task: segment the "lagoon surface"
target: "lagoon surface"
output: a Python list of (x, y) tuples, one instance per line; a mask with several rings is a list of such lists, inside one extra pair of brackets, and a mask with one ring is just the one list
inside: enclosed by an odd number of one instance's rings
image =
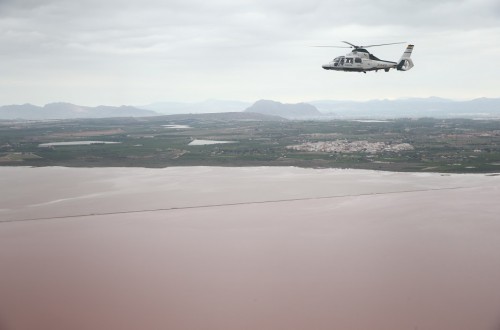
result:
[(272, 330), (281, 329), (432, 330), (499, 329), (500, 322), (500, 177), (489, 175), (455, 175), (400, 173), (334, 169), (322, 170), (277, 167), (239, 168), (198, 167), (155, 169), (123, 168), (101, 168), (89, 169), (50, 167), (43, 168), (0, 167), (0, 325), (0, 329), (191, 329), (255, 329)]
[(211, 140), (207, 140), (195, 139), (188, 144), (191, 146), (198, 146), (207, 145), (220, 144), (237, 143), (237, 141), (225, 141)]
[(122, 142), (99, 141), (70, 141), (68, 142), (57, 142), (43, 143), (38, 145), (40, 147), (65, 146), (86, 145), (99, 144), (118, 144)]

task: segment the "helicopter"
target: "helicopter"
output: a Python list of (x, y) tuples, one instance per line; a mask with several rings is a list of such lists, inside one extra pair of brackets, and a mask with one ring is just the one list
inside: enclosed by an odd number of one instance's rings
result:
[(398, 62), (382, 60), (370, 53), (364, 48), (398, 44), (402, 44), (406, 42), (401, 42), (361, 46), (355, 45), (346, 41), (342, 41), (350, 46), (314, 46), (317, 47), (352, 48), (353, 50), (346, 55), (337, 57), (332, 61), (322, 66), (323, 69), (330, 70), (352, 72), (362, 72), (383, 70), (387, 72), (391, 69), (396, 69), (399, 71), (409, 71), (414, 65), (412, 59), (410, 58), (414, 45), (408, 45)]

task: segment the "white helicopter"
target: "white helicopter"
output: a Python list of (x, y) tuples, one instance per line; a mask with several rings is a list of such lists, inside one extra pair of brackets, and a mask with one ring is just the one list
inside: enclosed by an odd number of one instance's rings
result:
[(414, 66), (413, 62), (410, 58), (414, 45), (409, 44), (398, 62), (387, 61), (379, 59), (365, 49), (369, 47), (381, 46), (397, 44), (402, 44), (403, 42), (380, 44), (364, 46), (358, 46), (343, 40), (343, 42), (351, 46), (315, 46), (319, 47), (350, 48), (354, 48), (348, 55), (336, 57), (332, 62), (323, 65), (322, 68), (328, 70), (355, 72), (362, 72), (383, 70), (387, 72), (391, 69), (396, 69), (400, 71), (408, 71)]

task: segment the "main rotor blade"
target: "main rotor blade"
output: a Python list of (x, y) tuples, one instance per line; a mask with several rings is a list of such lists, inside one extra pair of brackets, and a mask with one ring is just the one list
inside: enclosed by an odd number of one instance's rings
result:
[(310, 47), (321, 47), (336, 48), (351, 48), (353, 47), (341, 46), (337, 46), (321, 45), (317, 45), (313, 46)]
[(365, 48), (379, 46), (389, 45), (398, 44), (403, 44), (407, 42), (394, 42), (396, 43), (392, 43), (378, 44), (372, 45), (362, 46), (359, 48)]
[(403, 44), (407, 42), (398, 42), (392, 43), (378, 44), (363, 46), (358, 46), (346, 41), (341, 41), (351, 46), (347, 47), (348, 46), (335, 46), (325, 45), (311, 46), (314, 47), (321, 47), (340, 48), (353, 48), (355, 49), (372, 47), (381, 46), (399, 44)]
[[(351, 43), (346, 41), (341, 41), (343, 42), (350, 45), (351, 46), (352, 46), (352, 48), (354, 48), (362, 48)], [(351, 47), (350, 47), (349, 47), (350, 49)]]

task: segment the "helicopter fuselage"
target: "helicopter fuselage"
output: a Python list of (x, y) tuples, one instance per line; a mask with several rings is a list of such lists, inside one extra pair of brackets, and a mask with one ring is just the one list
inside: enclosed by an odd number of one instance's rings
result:
[(330, 70), (340, 71), (357, 72), (362, 72), (383, 70), (388, 71), (391, 69), (396, 69), (399, 63), (395, 62), (382, 60), (376, 57), (370, 53), (366, 50), (361, 48), (357, 48), (345, 56), (341, 56), (337, 57), (331, 62), (323, 65), (323, 69)]

